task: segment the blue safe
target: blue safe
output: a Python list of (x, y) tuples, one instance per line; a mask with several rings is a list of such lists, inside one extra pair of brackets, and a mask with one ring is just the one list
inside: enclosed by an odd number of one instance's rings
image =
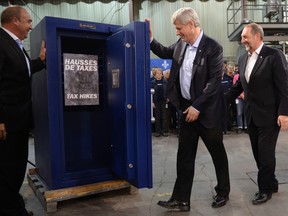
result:
[(46, 41), (46, 69), (33, 75), (32, 80), (32, 96), (35, 128), (34, 132), (36, 172), (51, 190), (113, 180), (122, 179), (139, 188), (152, 188), (151, 104), (150, 77), (149, 24), (144, 22), (133, 22), (125, 26), (121, 26), (51, 17), (45, 17), (33, 30), (30, 35), (31, 45), (31, 57), (36, 58), (39, 54), (41, 40)]

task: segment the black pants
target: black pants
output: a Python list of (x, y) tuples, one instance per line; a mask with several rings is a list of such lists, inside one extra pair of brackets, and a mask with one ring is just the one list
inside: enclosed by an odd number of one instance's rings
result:
[(0, 157), (0, 193), (2, 198), (0, 204), (0, 215), (7, 216), (27, 216), (28, 214), (25, 208), (25, 204), (23, 199), (19, 192), (25, 177), (26, 170), (28, 157), (28, 146), (29, 132), (19, 133), (8, 132), (6, 141), (0, 141), (0, 150), (1, 148)]
[(179, 137), (179, 143), (177, 157), (177, 178), (175, 183), (173, 193), (171, 197), (177, 200), (186, 202), (190, 202), (191, 191), (194, 177), (195, 165), (195, 161), (198, 144), (199, 137), (201, 137), (209, 152), (212, 158), (216, 173), (217, 180), (217, 184), (215, 188), (217, 194), (224, 196), (228, 196), (230, 191), (230, 185), (228, 165), (228, 161), (225, 149), (223, 143), (223, 137), (221, 124), (220, 126), (208, 129), (202, 126), (198, 120), (192, 123), (185, 122), (185, 116), (182, 117), (181, 123), (181, 127)]
[(280, 129), (277, 124), (271, 126), (265, 127), (257, 127), (252, 120), (248, 126), (248, 131), (251, 143), (253, 153), (258, 169), (258, 176), (257, 180), (260, 193), (272, 193), (273, 187), (275, 180), (275, 169), (276, 165), (275, 150), (278, 137)]
[(165, 100), (161, 100), (161, 101), (154, 102), (155, 108), (155, 128), (156, 132), (162, 133), (167, 132), (168, 132), (167, 113), (166, 112), (166, 102)]

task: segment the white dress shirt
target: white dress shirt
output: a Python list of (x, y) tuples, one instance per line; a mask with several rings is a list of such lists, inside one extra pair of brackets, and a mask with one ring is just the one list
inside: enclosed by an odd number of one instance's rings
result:
[(263, 43), (251, 54), (252, 53), (248, 53), (248, 58), (245, 71), (245, 76), (247, 83), (249, 83), (250, 77), (251, 74), (257, 60), (260, 52), (263, 46)]
[(193, 65), (194, 61), (197, 51), (199, 45), (203, 35), (203, 31), (201, 31), (201, 32), (197, 39), (192, 46), (190, 43), (186, 49), (186, 50), (184, 58), (182, 65), (180, 69), (180, 81), (181, 93), (183, 97), (184, 98), (188, 100), (192, 99), (191, 98), (190, 91), (191, 84), (192, 74)]

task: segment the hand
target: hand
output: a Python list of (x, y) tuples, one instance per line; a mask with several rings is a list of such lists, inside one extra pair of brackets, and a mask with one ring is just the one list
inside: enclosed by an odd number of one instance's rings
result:
[(5, 124), (4, 123), (0, 123), (0, 140), (5, 140), (6, 138), (7, 133), (5, 128)]
[(42, 61), (45, 61), (46, 59), (46, 44), (44, 40), (42, 40), (40, 51), (40, 52), (39, 56)]
[(185, 120), (187, 122), (192, 122), (197, 120), (199, 115), (199, 111), (194, 108), (191, 106), (187, 108), (183, 113), (183, 114), (187, 114)]
[(151, 20), (150, 18), (145, 18), (145, 21), (148, 22), (149, 22), (149, 27), (150, 39), (150, 43), (152, 41), (153, 37), (153, 33), (152, 29)]
[(287, 130), (288, 128), (288, 116), (282, 115), (278, 116), (278, 118), (277, 123), (279, 127), (280, 125), (281, 129), (282, 130)]

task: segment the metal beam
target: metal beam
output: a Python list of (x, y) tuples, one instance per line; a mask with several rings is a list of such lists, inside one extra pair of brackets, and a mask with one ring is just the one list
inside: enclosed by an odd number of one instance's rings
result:
[(130, 22), (134, 21), (134, 5), (133, 0), (129, 0), (129, 16)]
[(288, 35), (286, 36), (264, 36), (263, 41), (288, 41)]

